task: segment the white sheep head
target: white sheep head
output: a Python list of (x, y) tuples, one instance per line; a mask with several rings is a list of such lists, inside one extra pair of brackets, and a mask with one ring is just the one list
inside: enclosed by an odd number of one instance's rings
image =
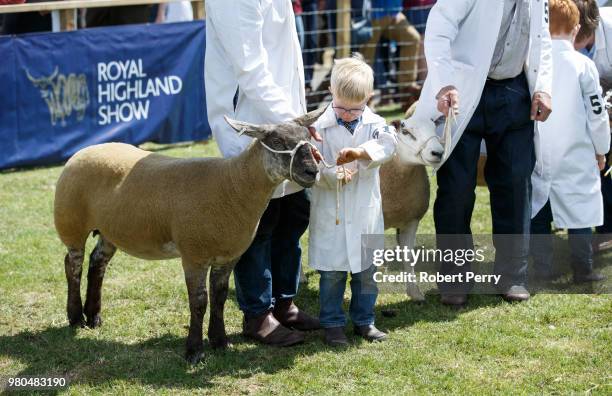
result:
[(444, 149), (436, 133), (436, 127), (433, 121), (426, 119), (417, 119), (412, 117), (402, 121), (398, 136), (397, 154), (403, 163), (414, 165), (423, 165), (437, 167), (440, 165), (444, 154)]
[(293, 150), (304, 141), (310, 141), (311, 135), (309, 128), (325, 111), (325, 106), (288, 122), (275, 125), (259, 125), (238, 121), (225, 117), (226, 121), (235, 131), (258, 140), (274, 151), (280, 151), (284, 153), (276, 153), (264, 148), (264, 167), (270, 179), (276, 183), (286, 179), (292, 180), (304, 187), (311, 187), (315, 183), (318, 170), (317, 164), (313, 155), (310, 144), (302, 144), (293, 155), (286, 153)]

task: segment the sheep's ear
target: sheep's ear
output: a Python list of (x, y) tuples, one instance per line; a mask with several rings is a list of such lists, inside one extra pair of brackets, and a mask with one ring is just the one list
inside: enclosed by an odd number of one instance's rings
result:
[(297, 118), (293, 120), (293, 122), (305, 127), (311, 126), (320, 116), (324, 113), (328, 106), (326, 105)]
[(260, 139), (264, 138), (268, 132), (268, 128), (265, 126), (261, 126), (245, 122), (237, 121), (224, 116), (225, 121), (237, 132), (240, 134), (244, 134), (250, 137)]

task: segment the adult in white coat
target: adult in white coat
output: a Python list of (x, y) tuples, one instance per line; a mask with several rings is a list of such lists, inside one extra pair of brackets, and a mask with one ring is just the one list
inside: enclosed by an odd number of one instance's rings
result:
[[(594, 61), (600, 76), (602, 86), (606, 89), (612, 89), (612, 7), (599, 8), (594, 0), (574, 0), (581, 14), (580, 19), (581, 27), (574, 44), (577, 49)], [(612, 230), (612, 179), (604, 176), (609, 164), (605, 168), (601, 173), (601, 188), (604, 205), (604, 224), (596, 228), (598, 233), (595, 238), (594, 249), (599, 251), (600, 247), (610, 246)]]
[[(258, 124), (274, 124), (287, 121), (305, 113), (304, 74), (300, 47), (296, 31), (295, 20), (290, 0), (207, 0), (206, 5), (206, 39), (205, 80), (208, 118), (216, 141), (224, 157), (239, 155), (253, 141), (248, 136), (236, 134), (224, 120), (223, 116)], [(260, 222), (254, 241), (238, 262), (234, 270), (238, 303), (244, 314), (243, 331), (246, 336), (267, 344), (286, 346), (303, 341), (304, 337), (300, 331), (319, 328), (318, 320), (307, 315), (292, 303), (298, 287), (301, 258), (299, 239), (308, 226), (309, 208), (309, 196), (294, 182), (285, 182), (277, 189)]]
[[(545, 121), (550, 113), (552, 66), (547, 0), (439, 0), (432, 9), (428, 19), (424, 43), (429, 72), (415, 114), (416, 119), (438, 119), (452, 108), (458, 112), (453, 130), (449, 156), (437, 173), (438, 188), (434, 211), (438, 249), (468, 249), (473, 247), (470, 224), (475, 198), (476, 175), (481, 142), (485, 140), (488, 155), (485, 176), (491, 195), (494, 241), (496, 248), (496, 272), (502, 275), (501, 290), (505, 299), (521, 301), (530, 298), (524, 286), (526, 276), (531, 192), (530, 177), (535, 162), (534, 121)], [(465, 305), (470, 284), (438, 283), (444, 304)], [(451, 262), (443, 262), (440, 271), (446, 274), (464, 273), (470, 269), (469, 264), (461, 267)], [(494, 235), (513, 234), (515, 238), (502, 238)]]

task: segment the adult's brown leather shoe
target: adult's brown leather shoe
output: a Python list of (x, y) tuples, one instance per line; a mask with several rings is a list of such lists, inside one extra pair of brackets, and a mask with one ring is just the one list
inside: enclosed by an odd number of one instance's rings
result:
[(267, 312), (257, 317), (247, 319), (246, 316), (243, 321), (243, 335), (259, 342), (274, 346), (284, 347), (294, 345), (304, 341), (304, 334), (299, 331), (289, 329), (281, 324), (274, 316), (271, 311)]
[(311, 316), (302, 311), (294, 304), (292, 299), (277, 299), (275, 305), (273, 312), (274, 316), (283, 326), (303, 331), (308, 331), (320, 329), (320, 324), (319, 319)]
[(442, 294), (441, 297), (441, 302), (442, 304), (454, 307), (460, 307), (464, 306), (467, 302), (467, 295), (465, 294), (452, 294), (448, 293), (450, 294)]

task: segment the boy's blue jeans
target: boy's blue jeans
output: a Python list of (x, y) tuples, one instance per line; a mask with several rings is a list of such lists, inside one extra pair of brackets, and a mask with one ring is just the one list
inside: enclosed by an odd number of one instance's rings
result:
[[(551, 224), (553, 217), (549, 200), (545, 205), (531, 221), (531, 254), (534, 260), (534, 266), (533, 271), (536, 276), (544, 278), (552, 276), (553, 246)], [(579, 275), (585, 275), (591, 273), (593, 269), (593, 255), (591, 242), (592, 238), (592, 228), (582, 228), (580, 229), (568, 229), (568, 238), (571, 255), (571, 264), (574, 274)]]
[[(342, 307), (348, 272), (344, 271), (319, 271), (320, 275), (320, 315), (319, 317), (322, 328), (342, 327), (346, 325), (346, 318)], [(351, 290), (351, 300), (349, 308), (349, 313), (351, 320), (355, 326), (373, 325), (375, 320), (374, 309), (378, 293), (378, 289), (373, 278), (376, 267), (372, 265), (369, 269), (355, 274), (351, 274), (350, 284)]]

